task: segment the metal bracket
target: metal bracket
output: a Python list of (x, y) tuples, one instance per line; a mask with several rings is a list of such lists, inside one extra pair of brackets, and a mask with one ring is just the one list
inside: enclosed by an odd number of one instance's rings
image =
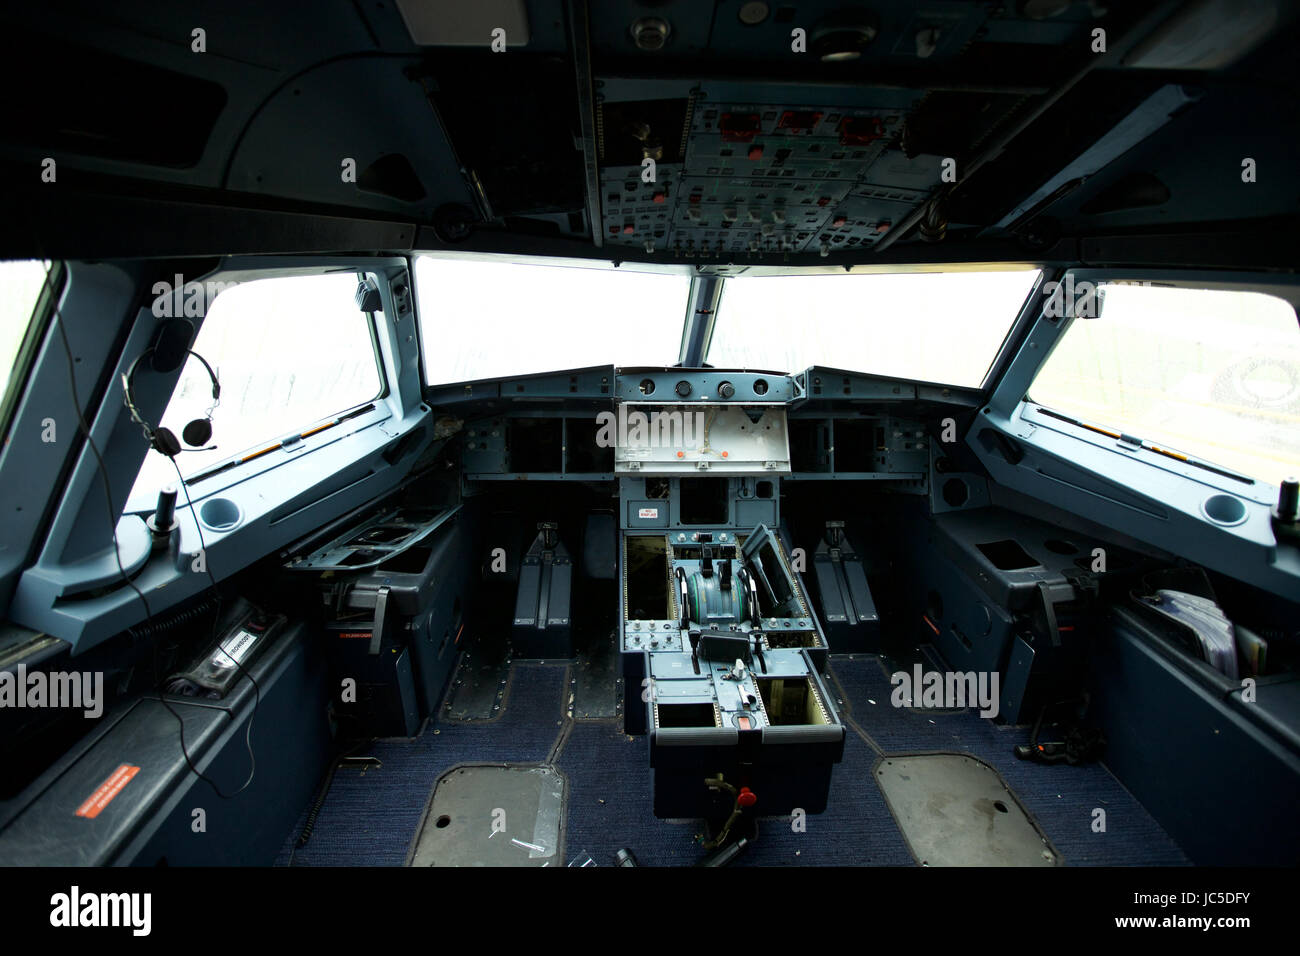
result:
[(378, 590), (376, 597), (374, 617), (371, 640), (369, 646), (369, 655), (374, 656), (379, 655), (384, 633), (385, 623), (387, 615), (387, 605), (390, 588), (382, 585)]

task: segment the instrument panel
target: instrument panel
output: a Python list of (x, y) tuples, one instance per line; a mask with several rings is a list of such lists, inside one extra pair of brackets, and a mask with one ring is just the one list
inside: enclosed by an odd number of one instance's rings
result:
[(678, 403), (696, 403), (785, 404), (803, 396), (804, 392), (794, 377), (783, 373), (757, 371), (660, 369), (619, 369), (614, 397), (622, 402), (647, 402), (655, 404)]

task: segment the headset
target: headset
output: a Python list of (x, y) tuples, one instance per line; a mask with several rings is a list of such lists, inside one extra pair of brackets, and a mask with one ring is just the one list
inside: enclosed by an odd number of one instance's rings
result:
[[(176, 325), (170, 324), (161, 330), (155, 343), (133, 361), (128, 371), (122, 375), (125, 405), (134, 421), (141, 426), (153, 449), (171, 459), (183, 451), (208, 450), (213, 446), (203, 447), (212, 437), (212, 415), (220, 400), (221, 386), (217, 375), (207, 360), (187, 347), (188, 335), (184, 345), (177, 349), (177, 336), (183, 334)], [(141, 364), (146, 358), (155, 357), (151, 365), (155, 371), (164, 372), (174, 370), (188, 355), (198, 359), (208, 374), (211, 384), (212, 403), (203, 417), (191, 421), (182, 429), (182, 437), (190, 449), (182, 448), (181, 443), (170, 429), (153, 426), (140, 412), (136, 404), (134, 392), (134, 378)], [(172, 320), (188, 326), (192, 335), (192, 325), (184, 320)]]
[[(202, 529), (174, 455), (181, 450), (175, 436), (167, 429), (154, 429), (140, 415), (135, 405), (131, 384), (140, 360), (152, 354), (154, 370), (163, 373), (175, 371), (190, 354), (199, 359), (208, 371), (212, 384), (214, 401), (205, 420), (196, 420), (183, 430), (187, 438), (211, 437), (211, 413), (219, 401), (220, 383), (208, 362), (188, 349), (193, 333), (193, 325), (185, 320), (171, 320), (162, 326), (153, 346), (135, 360), (123, 379), (126, 405), (133, 419), (143, 427), (153, 447), (169, 457), (185, 495), (187, 507), (194, 518), (201, 550), (206, 550)], [(77, 393), (74, 357), (58, 302), (59, 296), (55, 295), (50, 306), (63, 348), (68, 370), (70, 395), (80, 428), (93, 455), (103, 485), (112, 531), (113, 551), (121, 581), (135, 592), (145, 611), (145, 636), (152, 630), (153, 617), (148, 598), (123, 567), (116, 523), (121, 510), (115, 507), (109, 475), (88, 424)], [(245, 744), (250, 760), (250, 773), (245, 782), (231, 794), (223, 793), (216, 783), (196, 767), (186, 748), (184, 721), (161, 692), (158, 698), (164, 708), (178, 721), (180, 750), (189, 769), (197, 778), (207, 782), (220, 799), (232, 799), (247, 789), (255, 779), (256, 761), (251, 739), (254, 722), (260, 707), (261, 691), (257, 681), (239, 660), (234, 659), (235, 665), (254, 687), (254, 708), (246, 726)], [(212, 617), (212, 637), (216, 635), (221, 619), (222, 598), (211, 565), (205, 562), (204, 568), (216, 597), (216, 610)], [(54, 262), (47, 262), (44, 289), (53, 290)], [(158, 637), (153, 635), (154, 681), (162, 692), (157, 671)], [(136, 639), (137, 633), (129, 627), (126, 632)]]

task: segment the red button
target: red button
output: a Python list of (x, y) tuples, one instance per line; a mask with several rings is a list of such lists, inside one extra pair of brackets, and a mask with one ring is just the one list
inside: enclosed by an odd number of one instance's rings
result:
[(748, 159), (752, 161), (756, 161), (761, 159), (763, 155), (763, 147), (760, 145), (751, 147), (748, 152)]
[(749, 717), (745, 716), (739, 717), (737, 722), (739, 729), (747, 730), (751, 729), (751, 722)]
[(661, 191), (654, 193), (652, 198), (654, 203), (659, 204), (663, 204), (666, 200), (666, 194)]
[(634, 225), (628, 224), (623, 227), (623, 234), (629, 235), (634, 233)]
[(847, 220), (845, 216), (836, 216), (833, 221), (832, 224), (834, 228), (840, 228), (846, 226)]
[(756, 795), (746, 787), (742, 787), (737, 797), (737, 802), (739, 806), (746, 808), (753, 806), (757, 800)]

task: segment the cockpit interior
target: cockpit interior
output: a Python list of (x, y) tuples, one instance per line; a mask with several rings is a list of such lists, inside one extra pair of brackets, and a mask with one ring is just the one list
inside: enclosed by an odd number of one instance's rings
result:
[[(0, 158), (0, 864), (11, 867), (1292, 867), (1300, 863), (1300, 296), (1295, 239), (1300, 202), (1300, 10), (1281, 0), (329, 0), (210, 4), (126, 0), (24, 4), (7, 12), (0, 75), (6, 103)], [(1102, 915), (1162, 914), (1129, 897)]]

